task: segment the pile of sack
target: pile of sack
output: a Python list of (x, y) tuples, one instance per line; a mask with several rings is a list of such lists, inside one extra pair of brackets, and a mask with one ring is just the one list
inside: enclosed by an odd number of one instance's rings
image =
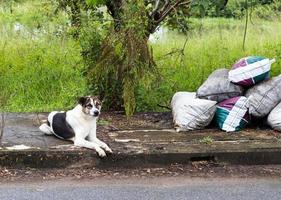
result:
[(233, 65), (231, 70), (225, 69), (219, 69), (213, 72), (203, 84), (198, 88), (197, 92), (177, 92), (173, 97), (171, 102), (174, 124), (177, 132), (201, 129), (208, 126), (214, 119), (219, 128), (227, 132), (239, 131), (249, 123), (252, 116), (259, 118), (267, 117), (267, 122), (273, 129), (281, 131), (281, 75), (270, 79), (270, 74), (271, 64), (275, 62), (275, 58), (271, 60), (267, 58), (258, 56), (250, 56), (239, 60)]

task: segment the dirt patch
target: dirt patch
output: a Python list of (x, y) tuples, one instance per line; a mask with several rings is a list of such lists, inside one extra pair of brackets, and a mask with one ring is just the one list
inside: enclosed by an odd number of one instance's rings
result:
[(168, 128), (172, 128), (172, 116), (171, 112), (163, 112), (159, 113), (155, 112), (145, 113), (138, 113), (132, 116), (131, 118), (127, 119), (127, 118), (124, 114), (115, 112), (110, 112), (112, 113), (102, 113), (100, 119), (100, 120), (104, 120), (109, 122), (112, 127), (112, 128), (125, 129), (133, 129), (150, 128), (155, 128), (153, 129), (161, 128), (159, 129)]
[[(171, 112), (161, 112), (139, 113), (133, 116), (128, 120), (123, 113), (113, 112), (108, 113), (102, 113), (102, 114), (99, 120), (97, 134), (102, 140), (103, 138), (107, 141), (111, 141), (108, 135), (109, 132), (115, 132), (127, 130), (140, 130), (137, 132), (141, 132), (141, 130), (157, 129), (162, 130), (166, 129), (173, 130), (173, 121)], [(186, 137), (186, 140), (195, 141), (202, 139), (206, 136), (210, 136), (215, 141), (222, 141), (251, 140), (272, 140), (281, 139), (281, 135), (279, 132), (272, 130), (261, 121), (263, 120), (255, 120), (249, 127), (239, 132), (231, 133), (227, 133), (222, 131), (217, 128), (213, 121), (206, 129), (178, 133), (174, 132), (169, 134), (182, 139)], [(129, 135), (132, 136), (138, 133), (133, 133)], [(158, 135), (155, 131), (155, 137)]]
[(274, 165), (242, 166), (232, 166), (216, 165), (215, 163), (205, 162), (194, 162), (190, 165), (182, 165), (176, 164), (165, 167), (130, 169), (111, 169), (103, 170), (94, 168), (90, 169), (65, 169), (41, 170), (28, 168), (19, 170), (19, 169), (0, 168), (0, 175), (1, 177), (0, 182), (4, 183), (11, 182), (18, 182), (16, 183), (48, 180), (57, 180), (67, 178), (74, 180), (86, 179), (91, 180), (102, 178), (108, 179), (113, 178), (118, 179), (122, 179), (130, 177), (144, 178), (163, 177), (189, 177), (212, 178), (225, 178), (229, 177), (236, 178), (265, 178), (263, 177), (277, 178), (281, 178), (281, 165)]

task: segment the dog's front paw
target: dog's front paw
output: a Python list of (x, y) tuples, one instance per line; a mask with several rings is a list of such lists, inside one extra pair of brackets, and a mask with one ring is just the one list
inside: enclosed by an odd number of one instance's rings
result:
[(97, 152), (99, 156), (99, 157), (104, 158), (102, 157), (106, 157), (106, 155), (105, 151), (100, 148), (95, 150), (97, 151)]
[(106, 152), (113, 153), (113, 151), (108, 147), (106, 147), (105, 150)]
[(105, 151), (109, 153), (113, 153), (111, 149), (109, 148), (107, 144), (103, 143), (100, 147), (105, 150)]

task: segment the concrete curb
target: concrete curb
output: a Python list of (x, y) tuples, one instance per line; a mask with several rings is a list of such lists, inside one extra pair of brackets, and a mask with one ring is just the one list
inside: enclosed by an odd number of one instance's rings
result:
[[(52, 136), (46, 136), (38, 131), (38, 127), (40, 120), (45, 118), (47, 114), (21, 113), (8, 113), (5, 118), (5, 124), (3, 137), (1, 138), (0, 153), (0, 166), (4, 167), (21, 168), (28, 167), (37, 168), (131, 168), (161, 166), (176, 164), (189, 164), (195, 161), (208, 161), (223, 164), (258, 165), (263, 164), (281, 164), (281, 137), (280, 133), (267, 129), (246, 129), (238, 133), (229, 134), (214, 128), (186, 133), (177, 133), (168, 125), (169, 117), (164, 122), (159, 122), (159, 114), (154, 114), (156, 121), (149, 114), (147, 118), (142, 116), (129, 124), (125, 122), (117, 125), (112, 122), (108, 125), (99, 125), (98, 128), (99, 137), (112, 147), (114, 153), (105, 158), (101, 159), (97, 156), (95, 151), (82, 148), (74, 147), (71, 143), (60, 140)], [(119, 124), (125, 118), (122, 116), (115, 116), (111, 114), (101, 118), (110, 122), (114, 116), (116, 120)], [(208, 144), (204, 143), (204, 137), (208, 137), (212, 139)], [(109, 127), (114, 126), (114, 130)], [(17, 148), (19, 146), (24, 148)]]
[[(194, 148), (194, 153), (185, 151), (175, 152), (168, 152), (165, 150), (156, 150), (137, 153), (139, 152), (122, 152), (118, 151), (105, 158), (99, 158), (94, 151), (82, 149), (75, 149), (77, 150), (69, 149), (60, 150), (40, 149), (18, 150), (14, 151), (8, 150), (0, 150), (0, 166), (4, 167), (21, 168), (29, 167), (34, 168), (94, 168), (132, 168), (162, 166), (166, 166), (177, 163), (178, 164), (189, 164), (195, 161), (208, 161), (219, 164), (259, 165), (263, 164), (281, 164), (281, 148), (279, 147), (268, 148), (237, 149), (227, 150), (219, 149), (215, 150), (210, 147), (209, 152), (199, 150), (195, 151), (196, 146), (187, 148), (190, 149)], [(269, 142), (267, 145), (271, 145)]]

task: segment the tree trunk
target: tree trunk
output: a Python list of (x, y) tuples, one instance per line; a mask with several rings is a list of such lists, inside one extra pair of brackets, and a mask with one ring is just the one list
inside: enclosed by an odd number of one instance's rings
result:
[(155, 6), (148, 8), (152, 1), (148, 0), (106, 0), (106, 5), (113, 20), (112, 27), (102, 45), (101, 52), (95, 65), (88, 70), (89, 79), (91, 84), (96, 86), (95, 90), (104, 96), (105, 104), (108, 109), (122, 110), (125, 109), (127, 116), (132, 115), (135, 110), (136, 105), (135, 98), (135, 92), (140, 80), (144, 77), (149, 77), (157, 74), (157, 70), (155, 66), (148, 42), (149, 35), (154, 32), (156, 29), (165, 18), (179, 6), (189, 6), (191, 0), (167, 0), (163, 1), (159, 0), (154, 0)]
[(124, 1), (119, 0), (115, 1), (108, 1), (107, 5), (109, 12), (114, 18), (114, 22), (110, 31), (103, 43), (100, 56), (96, 65), (89, 72), (89, 76), (94, 84), (98, 86), (97, 91), (104, 96), (105, 104), (108, 109), (121, 110), (125, 110), (128, 116), (129, 115), (133, 114), (136, 105), (135, 100), (135, 90), (138, 85), (141, 78), (147, 74), (153, 74), (155, 71), (154, 65), (148, 45), (148, 25), (147, 14), (142, 0), (133, 1)]

